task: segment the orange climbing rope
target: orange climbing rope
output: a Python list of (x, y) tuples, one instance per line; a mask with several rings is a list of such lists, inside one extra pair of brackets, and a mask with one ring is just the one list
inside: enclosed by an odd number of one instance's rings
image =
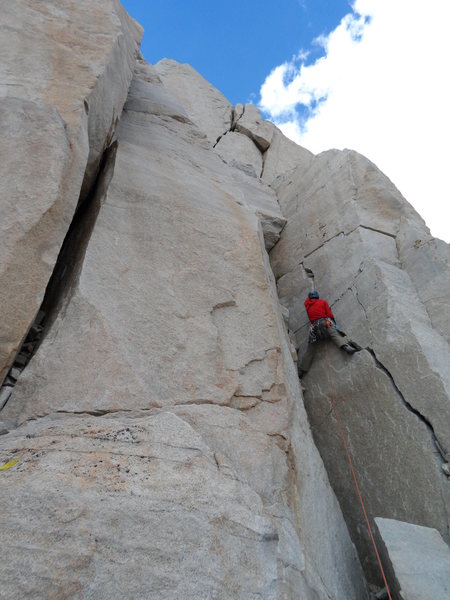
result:
[(326, 353), (331, 394), (331, 402), (343, 443), (345, 451), (359, 499), (370, 536), (374, 549), (385, 587), (388, 595), (389, 600), (392, 600), (392, 598), (381, 561), (380, 557), (369, 520), (360, 490), (356, 475), (346, 441), (343, 429), (334, 396), (334, 391), (328, 349), (328, 344), (325, 344)]

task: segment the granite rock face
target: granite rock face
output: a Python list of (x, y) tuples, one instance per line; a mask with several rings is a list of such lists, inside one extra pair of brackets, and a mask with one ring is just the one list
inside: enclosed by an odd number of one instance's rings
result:
[(217, 152), (225, 162), (269, 184), (278, 176), (300, 165), (308, 166), (313, 158), (313, 154), (285, 137), (275, 125), (263, 119), (258, 109), (252, 104), (238, 104), (234, 106), (215, 88), (190, 66), (166, 58), (155, 64), (155, 69), (164, 85), (185, 109), (190, 118), (204, 133)]
[[(119, 414), (103, 417), (41, 419), (10, 435), (3, 441), (1, 453), (19, 451), (12, 454), (19, 463), (4, 475), (6, 486), (1, 498), (10, 506), (7, 522), (2, 523), (2, 548), (8, 548), (8, 555), (2, 563), (2, 597), (14, 599), (30, 596), (42, 598), (182, 598), (191, 599), (211, 597), (226, 598), (276, 597), (278, 529), (264, 514), (261, 498), (250, 485), (240, 482), (231, 465), (225, 464), (186, 419), (169, 412), (161, 412), (152, 416)], [(27, 515), (40, 515), (38, 528), (34, 518), (23, 518)], [(251, 445), (251, 450), (260, 449), (256, 438)], [(16, 564), (28, 565), (17, 573)], [(254, 432), (254, 438), (265, 436)]]
[[(367, 594), (362, 570), (337, 501), (310, 432), (266, 248), (272, 248), (284, 223), (274, 191), (258, 179), (224, 162), (195, 120), (189, 105), (170, 93), (154, 68), (138, 60), (123, 113), (115, 132), (117, 141), (106, 157), (95, 193), (65, 243), (50, 305), (53, 315), (43, 341), (19, 379), (0, 416), (11, 433), (0, 437), (0, 463), (19, 461), (3, 472), (9, 483), (0, 490), (2, 505), (10, 505), (17, 496), (22, 500), (0, 525), (6, 558), (1, 559), (2, 578), (8, 577), (8, 598), (22, 598), (32, 590), (37, 597), (126, 597), (175, 598), (364, 599)], [(29, 565), (26, 575), (12, 578), (12, 566), (19, 560)], [(30, 515), (41, 513), (39, 531)], [(215, 115), (214, 101), (208, 113)]]
[[(410, 521), (437, 529), (448, 536), (449, 482), (442, 468), (447, 463), (450, 446), (450, 349), (448, 343), (446, 292), (449, 288), (448, 267), (450, 253), (448, 245), (432, 238), (422, 220), (391, 183), (370, 161), (352, 151), (327, 151), (315, 157), (308, 167), (301, 166), (276, 180), (275, 185), (287, 223), (279, 242), (271, 253), (271, 263), (276, 277), (280, 301), (289, 311), (289, 328), (301, 355), (307, 347), (308, 321), (303, 303), (311, 286), (306, 269), (313, 271), (316, 288), (330, 303), (338, 325), (364, 350), (350, 358), (332, 346), (326, 352), (324, 343), (319, 349), (311, 370), (304, 379), (306, 405), (316, 439), (361, 555), (370, 557), (370, 544), (361, 524), (361, 515), (330, 401), (332, 385), (369, 514)], [(442, 316), (437, 309), (439, 297), (442, 301)], [(328, 373), (328, 360), (330, 364), (331, 384)]]
[(141, 28), (129, 18), (119, 3), (113, 0), (69, 2), (19, 0), (15, 2), (3, 2), (0, 9), (2, 59), (0, 69), (1, 186), (0, 261), (0, 303), (2, 314), (0, 325), (0, 382), (2, 382), (24, 337), (37, 313), (63, 241), (78, 203), (89, 193), (104, 149), (109, 145), (126, 97), (141, 34)]
[(233, 105), (189, 66), (165, 59), (153, 67), (135, 56), (141, 31), (116, 2), (21, 2), (2, 8), (9, 54), (0, 104), (8, 148), (2, 166), (15, 177), (2, 179), (9, 210), (3, 223), (0, 262), (1, 351), (6, 379), (0, 397), (0, 502), (10, 508), (0, 516), (0, 573), (6, 598), (101, 598), (366, 600), (366, 583), (347, 525), (371, 581), (378, 579), (331, 407), (327, 353), (323, 345), (304, 381), (307, 416), (294, 362), (307, 344), (307, 322), (303, 301), (310, 287), (309, 269), (322, 296), (328, 299), (339, 323), (363, 349), (351, 358), (331, 346), (328, 352), (335, 396), (369, 515), (413, 521), (447, 535), (449, 507), (449, 248), (431, 237), (423, 221), (372, 163), (352, 151), (328, 151), (317, 156), (289, 141), (251, 105)]
[(450, 596), (450, 549), (436, 530), (408, 523), (390, 519), (376, 518), (376, 524), (383, 550), (383, 556), (392, 584), (391, 592), (401, 600), (447, 600)]
[(230, 131), (220, 137), (215, 147), (217, 152), (226, 163), (239, 169), (254, 177), (260, 177), (263, 165), (263, 158), (261, 153), (252, 140), (247, 135), (234, 131)]
[(184, 107), (193, 122), (204, 132), (211, 143), (215, 143), (220, 136), (230, 129), (233, 117), (233, 108), (231, 104), (220, 91), (215, 88), (188, 64), (182, 64), (169, 59), (164, 59), (155, 64), (155, 69), (165, 87)]

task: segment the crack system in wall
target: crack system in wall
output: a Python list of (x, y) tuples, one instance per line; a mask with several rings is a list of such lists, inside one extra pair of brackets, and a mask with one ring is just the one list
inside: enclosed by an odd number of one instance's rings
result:
[(0, 412), (11, 398), (13, 389), (20, 375), (38, 349), (57, 316), (64, 308), (76, 287), (87, 247), (98, 215), (102, 200), (105, 195), (113, 174), (117, 147), (117, 142), (113, 142), (104, 152), (100, 161), (97, 175), (90, 191), (84, 199), (80, 199), (79, 204), (60, 250), (52, 275), (47, 286), (43, 301), (35, 319), (28, 332), (0, 389)]
[(238, 116), (237, 117), (237, 112), (235, 107), (231, 107), (230, 125), (229, 129), (228, 129), (222, 134), (217, 137), (216, 141), (213, 146), (214, 149), (218, 144), (222, 138), (230, 132), (234, 132), (236, 129), (237, 122), (238, 122), (245, 112), (245, 105), (241, 105), (243, 106), (242, 113)]
[(397, 385), (390, 371), (380, 362), (372, 348), (368, 347), (366, 349), (369, 353), (374, 361), (375, 367), (382, 371), (389, 379), (398, 396), (407, 410), (415, 415), (420, 421), (424, 423), (426, 427), (439, 456), (443, 464), (447, 462), (445, 454), (441, 446), (430, 421), (421, 413), (408, 402)]
[(51, 278), (47, 287), (41, 309), (47, 314), (43, 338), (60, 311), (64, 309), (68, 301), (76, 288), (87, 248), (100, 208), (113, 174), (118, 142), (115, 142), (104, 151), (97, 176), (90, 193), (75, 215), (63, 244)]
[[(228, 130), (227, 130), (222, 134), (217, 137), (216, 141), (213, 145), (213, 149), (217, 146), (222, 138), (230, 132), (237, 132), (251, 140), (261, 155), (262, 161), (262, 168), (260, 173), (257, 177), (261, 179), (263, 175), (267, 156), (267, 151), (269, 150), (271, 143), (260, 137), (252, 131), (252, 129), (245, 127), (240, 127), (239, 122), (245, 113), (245, 105), (236, 105), (238, 106), (242, 106), (242, 111), (239, 115), (236, 107), (232, 108), (231, 113), (231, 124)], [(263, 142), (259, 141), (263, 139)]]
[[(261, 180), (263, 176), (266, 164), (267, 157), (267, 153), (270, 148), (270, 144), (269, 147), (266, 151), (262, 152), (262, 166), (261, 171), (259, 177)], [(277, 201), (279, 205), (279, 202), (278, 198), (277, 196)]]

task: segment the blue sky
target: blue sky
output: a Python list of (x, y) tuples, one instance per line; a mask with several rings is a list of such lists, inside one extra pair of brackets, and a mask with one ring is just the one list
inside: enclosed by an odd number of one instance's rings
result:
[(433, 235), (450, 243), (450, 187), (448, 183), (448, 141), (450, 137), (450, 88), (448, 78), (450, 0), (258, 0), (122, 0), (123, 5), (145, 28), (141, 52), (151, 64), (165, 57), (188, 63), (217, 88), (234, 104), (252, 102), (290, 138), (315, 153), (332, 148), (356, 150), (374, 162), (394, 183), (425, 220)]
[(165, 57), (190, 64), (225, 95), (234, 104), (252, 100), (256, 103), (259, 98), (260, 87), (271, 70), (303, 49), (313, 49), (309, 60), (323, 53), (323, 49), (316, 45), (311, 48), (312, 40), (322, 34), (328, 34), (349, 10), (349, 2), (345, 0), (280, 0), (274, 1), (234, 0), (123, 0), (122, 4), (133, 17), (141, 23), (145, 30), (142, 46), (143, 56), (152, 64)]

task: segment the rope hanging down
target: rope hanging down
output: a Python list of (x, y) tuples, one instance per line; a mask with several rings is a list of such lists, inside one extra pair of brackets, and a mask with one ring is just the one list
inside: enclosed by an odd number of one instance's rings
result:
[(356, 475), (345, 438), (343, 429), (334, 396), (334, 389), (332, 379), (330, 363), (328, 351), (328, 344), (326, 343), (325, 345), (331, 394), (330, 395), (333, 409), (343, 443), (345, 451), (352, 475), (357, 493), (362, 509), (364, 517), (375, 552), (377, 560), (385, 587), (388, 595), (388, 599), (393, 600), (390, 591), (382, 565), (380, 557), (369, 520), (360, 490)]

